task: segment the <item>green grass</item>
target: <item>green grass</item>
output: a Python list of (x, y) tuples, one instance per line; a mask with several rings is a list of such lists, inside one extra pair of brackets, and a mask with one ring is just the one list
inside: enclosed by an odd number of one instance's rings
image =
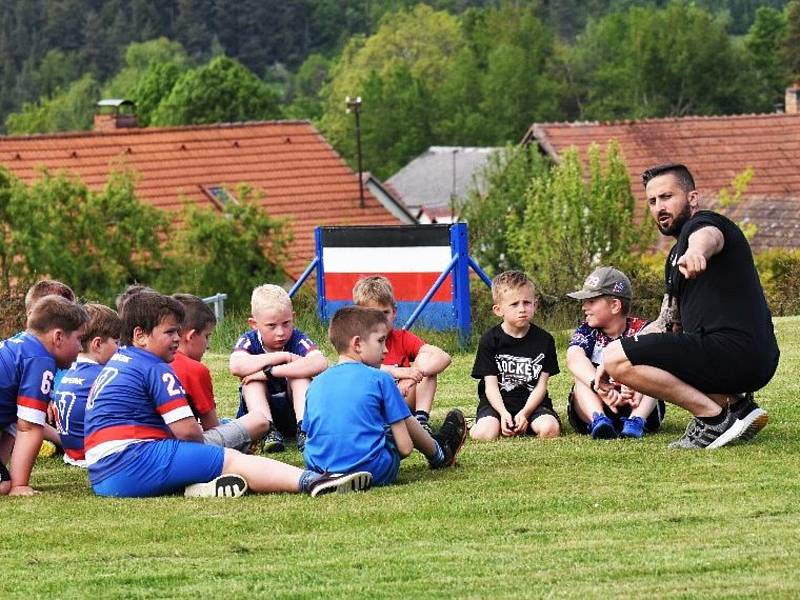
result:
[[(770, 414), (770, 424), (751, 444), (704, 452), (669, 451), (666, 444), (682, 432), (688, 414), (669, 406), (663, 432), (640, 441), (595, 442), (569, 432), (558, 440), (515, 439), (483, 444), (467, 443), (456, 469), (431, 472), (417, 454), (403, 462), (399, 484), (362, 494), (315, 499), (294, 495), (250, 496), (234, 501), (188, 500), (180, 497), (140, 500), (99, 499), (91, 495), (84, 473), (51, 459), (37, 461), (32, 484), (43, 493), (31, 499), (0, 498), (0, 597), (153, 597), (232, 596), (312, 598), (326, 596), (399, 597), (574, 597), (649, 596), (677, 598), (800, 596), (800, 406), (800, 318), (776, 319), (782, 356), (778, 374), (757, 398)], [(476, 384), (469, 378), (472, 356), (463, 352), (443, 376), (434, 417), (437, 422), (452, 405), (474, 414)], [(227, 355), (217, 352), (208, 356), (223, 413), (233, 411), (236, 382), (226, 374)], [(551, 393), (562, 416), (570, 377), (565, 372), (552, 380)], [(283, 458), (299, 466), (301, 456), (292, 449)], [(561, 357), (566, 336), (558, 335)]]

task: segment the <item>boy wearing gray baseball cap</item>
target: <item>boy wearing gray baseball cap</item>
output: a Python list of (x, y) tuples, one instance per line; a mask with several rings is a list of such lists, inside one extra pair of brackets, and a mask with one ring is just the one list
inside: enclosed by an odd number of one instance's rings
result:
[(569, 422), (577, 433), (590, 435), (595, 439), (640, 438), (646, 433), (657, 432), (663, 419), (665, 407), (664, 402), (642, 394), (619, 384), (614, 385), (612, 390), (605, 393), (594, 388), (595, 371), (602, 360), (603, 349), (614, 340), (635, 335), (649, 322), (629, 315), (632, 298), (631, 282), (625, 274), (610, 265), (595, 270), (586, 279), (581, 289), (566, 295), (581, 302), (585, 320), (573, 334), (567, 348), (567, 365), (574, 378), (574, 384), (569, 396), (567, 409)]

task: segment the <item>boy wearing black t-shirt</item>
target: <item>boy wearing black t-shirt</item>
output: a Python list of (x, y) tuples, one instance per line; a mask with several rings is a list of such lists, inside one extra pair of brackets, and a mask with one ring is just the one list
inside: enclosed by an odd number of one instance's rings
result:
[(471, 376), (480, 380), (478, 388), (479, 401), (475, 424), (469, 433), (473, 439), (486, 441), (495, 439), (501, 435), (507, 437), (528, 434), (544, 438), (556, 438), (561, 432), (560, 420), (547, 393), (548, 378), (560, 372), (553, 337), (541, 328), (531, 323), (535, 310), (535, 292), (533, 284), (523, 272), (507, 271), (495, 277), (492, 283), (493, 313), (503, 319), (502, 323), (488, 330), (481, 338)]

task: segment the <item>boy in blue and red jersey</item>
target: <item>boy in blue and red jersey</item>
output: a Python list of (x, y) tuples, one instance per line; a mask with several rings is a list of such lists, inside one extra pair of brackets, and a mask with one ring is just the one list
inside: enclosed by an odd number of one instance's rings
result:
[(10, 481), (0, 482), (0, 494), (21, 495), (32, 495), (34, 491), (29, 484), (32, 467), (42, 443), (50, 396), (57, 367), (66, 368), (74, 361), (81, 349), (80, 341), (88, 316), (82, 307), (60, 296), (49, 295), (37, 300), (28, 314), (26, 331), (0, 343), (0, 461), (4, 466), (11, 457)]
[(86, 404), (91, 388), (104, 366), (117, 351), (121, 328), (121, 322), (117, 313), (110, 308), (101, 304), (88, 303), (84, 307), (90, 319), (81, 341), (82, 349), (72, 367), (63, 376), (53, 398), (56, 428), (64, 451), (64, 462), (76, 466), (85, 467), (84, 445), (84, 425)]
[(294, 314), (291, 300), (286, 291), (278, 285), (266, 284), (254, 289), (251, 299), (252, 316), (248, 320), (251, 330), (241, 335), (235, 344), (229, 363), (230, 373), (242, 379), (240, 407), (236, 418), (256, 411), (262, 413), (270, 424), (263, 442), (264, 452), (279, 452), (285, 449), (284, 436), (296, 437), (298, 449), (302, 452), (305, 439), (302, 427), (306, 393), (312, 378), (328, 368), (328, 362), (315, 343), (294, 326)]
[(185, 316), (183, 306), (174, 298), (151, 292), (141, 292), (127, 299), (121, 309), (122, 329), (120, 341), (124, 346), (109, 361), (96, 380), (87, 403), (85, 450), (90, 480), (94, 491), (97, 495), (131, 497), (155, 496), (183, 490), (186, 496), (240, 496), (249, 488), (257, 492), (306, 492), (313, 496), (328, 492), (354, 491), (368, 488), (371, 482), (369, 473), (353, 473), (346, 475), (319, 474), (262, 457), (245, 455), (235, 450), (204, 444), (202, 430), (191, 410), (180, 382), (169, 365), (178, 349), (180, 328)]

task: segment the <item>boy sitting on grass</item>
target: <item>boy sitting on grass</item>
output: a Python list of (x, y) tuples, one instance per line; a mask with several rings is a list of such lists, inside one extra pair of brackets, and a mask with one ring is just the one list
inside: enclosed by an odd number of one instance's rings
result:
[(341, 475), (319, 474), (262, 457), (245, 455), (235, 450), (204, 444), (203, 432), (186, 400), (184, 391), (169, 364), (174, 358), (180, 339), (179, 331), (184, 318), (184, 307), (174, 298), (150, 292), (142, 292), (129, 298), (122, 307), (121, 348), (109, 361), (96, 380), (87, 404), (85, 449), (90, 481), (95, 494), (106, 496), (135, 497), (162, 495), (184, 490), (185, 496), (241, 496), (248, 488), (257, 492), (305, 492), (313, 496), (329, 492), (341, 492), (368, 489), (372, 476), (364, 472)]
[(267, 431), (269, 424), (263, 413), (257, 411), (249, 413), (236, 420), (221, 423), (217, 414), (211, 375), (209, 370), (201, 361), (217, 322), (213, 310), (200, 298), (190, 294), (176, 294), (172, 296), (184, 306), (185, 315), (180, 334), (180, 341), (172, 367), (186, 394), (186, 399), (204, 431), (205, 443), (237, 449), (243, 452), (249, 451), (254, 442), (258, 442)]
[(640, 438), (659, 429), (665, 413), (665, 403), (616, 383), (606, 394), (597, 390), (593, 386), (597, 367), (602, 361), (603, 349), (614, 340), (636, 335), (649, 322), (629, 315), (632, 298), (631, 282), (624, 273), (610, 266), (597, 268), (586, 278), (582, 289), (566, 295), (581, 301), (586, 320), (573, 334), (567, 349), (567, 365), (575, 381), (568, 400), (568, 419), (574, 430), (581, 434), (591, 434), (593, 439)]
[(117, 351), (121, 328), (121, 322), (115, 310), (101, 304), (89, 303), (84, 306), (89, 318), (85, 331), (81, 339), (81, 351), (73, 365), (64, 375), (53, 399), (56, 427), (64, 452), (63, 462), (76, 466), (85, 467), (84, 438), (86, 404), (91, 388), (104, 366)]
[(501, 435), (507, 437), (528, 434), (544, 438), (557, 438), (561, 430), (560, 420), (552, 405), (547, 389), (548, 378), (559, 373), (554, 340), (550, 334), (531, 322), (535, 312), (536, 302), (534, 285), (523, 272), (507, 271), (496, 276), (492, 282), (493, 313), (502, 319), (502, 323), (488, 330), (480, 340), (471, 376), (480, 380), (478, 388), (479, 401), (475, 423), (470, 432), (471, 438), (485, 441), (494, 440)]
[(438, 347), (427, 343), (411, 332), (393, 327), (398, 312), (391, 283), (385, 276), (370, 276), (359, 280), (353, 288), (353, 300), (356, 305), (379, 310), (387, 316), (388, 334), (386, 342), (387, 351), (380, 368), (390, 374), (397, 382), (399, 388), (414, 416), (428, 433), (432, 433), (428, 424), (437, 386), (437, 376), (451, 364), (451, 357)]
[(27, 318), (26, 331), (0, 343), (0, 464), (5, 465), (11, 457), (10, 480), (0, 483), (0, 494), (31, 496), (34, 492), (29, 483), (32, 467), (42, 444), (48, 405), (56, 369), (69, 367), (81, 350), (81, 339), (88, 317), (85, 310), (77, 304), (59, 296), (47, 295), (34, 303)]
[(284, 436), (296, 437), (298, 448), (302, 453), (305, 435), (301, 426), (307, 390), (312, 378), (328, 368), (328, 361), (313, 342), (301, 331), (294, 327), (292, 301), (284, 289), (276, 285), (265, 284), (256, 288), (252, 293), (251, 302), (252, 315), (248, 320), (251, 330), (241, 335), (235, 345), (229, 361), (230, 373), (242, 379), (240, 405), (237, 418), (253, 412), (262, 413), (270, 425), (262, 446), (265, 452), (279, 452), (285, 449)]
[(391, 376), (380, 369), (390, 326), (385, 314), (378, 310), (352, 306), (337, 310), (330, 323), (330, 339), (339, 355), (338, 363), (313, 380), (308, 390), (304, 423), (307, 439), (304, 452), (305, 465), (316, 472), (363, 470), (372, 473), (374, 485), (392, 484), (397, 478), (401, 459), (408, 456), (415, 447), (427, 458), (432, 469), (453, 466), (466, 436), (466, 426), (462, 412), (454, 408), (447, 414), (440, 430), (431, 436), (411, 414)]

